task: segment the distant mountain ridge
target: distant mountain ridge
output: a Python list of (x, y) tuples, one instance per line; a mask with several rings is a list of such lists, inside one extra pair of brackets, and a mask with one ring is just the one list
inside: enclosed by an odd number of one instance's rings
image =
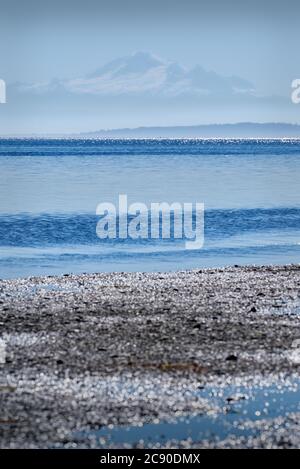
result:
[(79, 136), (110, 138), (300, 138), (300, 125), (287, 123), (257, 123), (246, 122), (242, 123), (222, 124), (213, 124), (189, 126), (152, 127), (125, 128), (104, 130), (79, 134)]
[[(195, 61), (195, 65), (188, 68), (179, 63), (158, 57), (148, 52), (136, 52), (132, 54), (117, 58), (89, 72), (85, 71), (70, 78), (56, 78), (44, 81), (7, 83), (7, 105), (1, 107), (0, 120), (0, 134), (5, 135), (84, 135), (110, 137), (154, 138), (159, 137), (223, 138), (242, 137), (299, 137), (299, 128), (279, 123), (284, 122), (300, 122), (300, 107), (294, 104), (287, 89), (283, 95), (269, 95), (244, 78), (233, 75), (224, 75), (217, 71), (207, 70)], [(210, 122), (243, 122), (246, 124), (230, 125), (204, 125)], [(117, 129), (91, 132), (90, 129)], [(277, 123), (260, 126), (256, 122)]]
[(24, 92), (45, 93), (56, 91), (79, 94), (89, 94), (103, 96), (118, 96), (122, 95), (137, 96), (142, 95), (167, 97), (186, 96), (207, 96), (212, 93), (216, 94), (235, 95), (241, 93), (253, 94), (254, 85), (243, 78), (235, 76), (224, 76), (213, 71), (208, 71), (199, 65), (191, 69), (186, 69), (178, 63), (161, 59), (150, 53), (140, 51), (128, 56), (118, 58), (104, 65), (86, 76), (65, 80), (54, 79), (47, 82), (26, 84), (20, 84), (19, 89)]

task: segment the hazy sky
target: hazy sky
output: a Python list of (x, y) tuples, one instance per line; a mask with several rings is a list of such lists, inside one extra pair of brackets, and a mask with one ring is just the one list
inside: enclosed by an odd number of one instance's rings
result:
[[(96, 130), (100, 128), (148, 125), (185, 125), (215, 122), (255, 121), (300, 122), (300, 106), (291, 105), (291, 81), (300, 77), (299, 47), (300, 41), (300, 0), (253, 0), (249, 1), (227, 0), (148, 0), (0, 0), (0, 77), (8, 83), (8, 103), (0, 108), (0, 133), (29, 132), (64, 132)], [(128, 98), (128, 100), (94, 97), (83, 93), (63, 96), (35, 94), (17, 95), (16, 88), (25, 82), (37, 84), (56, 78), (62, 82), (84, 77), (113, 59), (133, 54), (136, 51), (147, 51), (165, 60), (177, 62), (190, 69), (199, 63), (205, 70), (216, 72), (220, 76), (236, 76), (249, 81), (256, 93), (252, 100), (237, 97), (233, 103), (230, 97), (222, 104), (214, 95), (201, 104), (192, 100), (179, 103), (175, 98), (171, 104), (163, 100), (157, 101)]]
[(239, 75), (250, 80), (260, 89), (283, 94), (291, 80), (300, 74), (299, 56), (300, 30), (299, 26), (300, 2), (295, 0), (277, 1), (272, 0), (230, 1), (213, 0), (205, 1), (187, 0), (183, 1), (169, 0), (50, 0), (0, 0), (0, 76), (8, 81), (41, 80), (57, 77), (62, 78), (76, 77), (89, 72), (111, 59), (132, 53), (136, 50), (146, 50), (188, 66), (198, 63), (219, 73)]

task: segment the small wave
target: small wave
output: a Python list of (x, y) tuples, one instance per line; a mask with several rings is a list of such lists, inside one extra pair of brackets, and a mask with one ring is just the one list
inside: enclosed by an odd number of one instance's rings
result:
[[(79, 246), (90, 245), (124, 249), (134, 247), (140, 249), (154, 249), (159, 245), (164, 246), (164, 249), (172, 249), (182, 241), (174, 238), (172, 231), (170, 239), (160, 239), (156, 240), (151, 238), (134, 240), (130, 238), (124, 239), (99, 239), (96, 234), (97, 216), (92, 214), (46, 214), (35, 215), (27, 214), (0, 215), (0, 246), (23, 247), (39, 247), (43, 248), (67, 245)], [(206, 210), (205, 215), (205, 239), (206, 243), (224, 246), (238, 245), (242, 243), (248, 245), (252, 243), (258, 244), (277, 243), (297, 243), (300, 236), (300, 208), (279, 208), (277, 209), (247, 209), (225, 210)]]

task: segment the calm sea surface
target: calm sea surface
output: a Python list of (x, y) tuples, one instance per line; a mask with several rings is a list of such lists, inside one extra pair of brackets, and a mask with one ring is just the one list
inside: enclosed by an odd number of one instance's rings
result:
[[(67, 139), (62, 140), (2, 139), (0, 145), (0, 278), (7, 278), (68, 273), (107, 271), (163, 271), (236, 264), (272, 264), (300, 262), (300, 141), (294, 140), (99, 140)], [(186, 250), (183, 241), (178, 239), (100, 240), (96, 235), (96, 205), (101, 202), (118, 203), (118, 194), (127, 194), (129, 203), (142, 202), (148, 205), (152, 202), (205, 202), (205, 242), (202, 250)]]

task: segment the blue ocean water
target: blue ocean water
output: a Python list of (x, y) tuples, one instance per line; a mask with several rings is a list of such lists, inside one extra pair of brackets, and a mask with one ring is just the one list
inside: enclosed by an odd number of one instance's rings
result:
[[(69, 139), (1, 139), (0, 144), (0, 278), (7, 278), (68, 273), (107, 271), (163, 271), (237, 264), (275, 264), (300, 262), (300, 140), (193, 140), (189, 139), (127, 140)], [(205, 239), (203, 249), (186, 251), (184, 241), (176, 239), (117, 239), (100, 240), (96, 235), (96, 206), (101, 202), (112, 202), (117, 205), (119, 194), (127, 194), (129, 203), (140, 202), (147, 204), (154, 202), (203, 202), (205, 206)]]

